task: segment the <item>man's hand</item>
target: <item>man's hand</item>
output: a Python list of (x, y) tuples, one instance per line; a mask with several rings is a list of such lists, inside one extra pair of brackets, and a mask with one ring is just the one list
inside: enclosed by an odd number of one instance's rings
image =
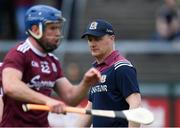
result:
[(85, 74), (83, 78), (83, 81), (85, 85), (90, 86), (91, 86), (99, 82), (100, 82), (101, 78), (101, 73), (97, 70), (98, 69), (92, 68), (88, 70)]
[(65, 112), (65, 104), (63, 102), (50, 98), (46, 103), (47, 106), (49, 106), (52, 113), (59, 113), (57, 114), (62, 113), (64, 114)]

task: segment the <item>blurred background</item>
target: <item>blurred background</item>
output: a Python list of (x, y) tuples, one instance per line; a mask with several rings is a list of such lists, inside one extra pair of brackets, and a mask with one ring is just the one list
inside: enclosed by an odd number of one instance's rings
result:
[[(86, 41), (81, 39), (81, 36), (87, 24), (94, 19), (104, 19), (110, 22), (114, 26), (116, 37), (116, 47), (121, 53), (123, 55), (133, 63), (137, 70), (138, 78), (143, 99), (143, 105), (153, 111), (155, 115), (155, 122), (149, 126), (164, 127), (176, 127), (180, 126), (180, 67), (180, 29), (179, 14), (180, 0), (0, 0), (0, 14), (1, 18), (0, 23), (0, 61), (3, 61), (3, 59), (8, 50), (15, 45), (26, 38), (24, 23), (24, 17), (25, 13), (30, 6), (37, 4), (51, 5), (62, 10), (64, 16), (67, 20), (64, 29), (64, 39), (58, 49), (54, 52), (59, 58), (63, 66), (65, 76), (67, 76), (71, 82), (78, 83), (86, 70), (92, 66), (93, 59), (90, 54)], [(56, 118), (57, 115), (50, 114), (49, 119), (52, 126), (73, 126), (73, 122), (78, 119), (77, 115), (70, 114)]]

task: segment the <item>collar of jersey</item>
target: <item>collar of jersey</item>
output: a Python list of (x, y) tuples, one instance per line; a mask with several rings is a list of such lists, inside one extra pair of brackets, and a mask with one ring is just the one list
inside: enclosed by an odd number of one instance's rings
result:
[(95, 61), (93, 64), (94, 67), (96, 67), (104, 65), (111, 65), (111, 63), (115, 60), (113, 59), (119, 55), (119, 54), (118, 50), (113, 51), (107, 58), (106, 56), (106, 58), (103, 62), (99, 64)]
[(29, 45), (32, 51), (39, 56), (44, 57), (48, 54), (44, 53), (43, 53), (33, 46), (29, 39), (26, 40), (26, 41)]

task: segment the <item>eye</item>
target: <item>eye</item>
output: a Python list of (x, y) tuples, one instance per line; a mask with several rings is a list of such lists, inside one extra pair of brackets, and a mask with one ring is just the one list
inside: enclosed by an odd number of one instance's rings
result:
[(89, 36), (87, 37), (88, 41), (92, 42), (91, 41), (93, 40), (91, 36)]
[(91, 42), (92, 40), (93, 39), (89, 39), (87, 40)]
[(102, 37), (95, 37), (94, 39), (95, 41), (99, 41), (102, 40)]

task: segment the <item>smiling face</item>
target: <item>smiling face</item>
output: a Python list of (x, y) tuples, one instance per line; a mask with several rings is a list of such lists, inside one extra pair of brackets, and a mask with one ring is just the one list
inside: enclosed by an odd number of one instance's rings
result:
[(63, 35), (62, 34), (62, 24), (60, 23), (48, 23), (45, 25), (45, 29), (42, 37), (39, 41), (40, 44), (43, 48), (45, 52), (51, 52), (55, 50), (57, 47), (58, 49), (58, 47), (60, 43), (60, 39), (61, 39)]
[(87, 36), (88, 40), (88, 43), (92, 56), (96, 58), (98, 62), (102, 62), (107, 56), (111, 54), (111, 53), (114, 49), (114, 42), (115, 36), (113, 35), (105, 35), (101, 37), (97, 37), (89, 35)]

